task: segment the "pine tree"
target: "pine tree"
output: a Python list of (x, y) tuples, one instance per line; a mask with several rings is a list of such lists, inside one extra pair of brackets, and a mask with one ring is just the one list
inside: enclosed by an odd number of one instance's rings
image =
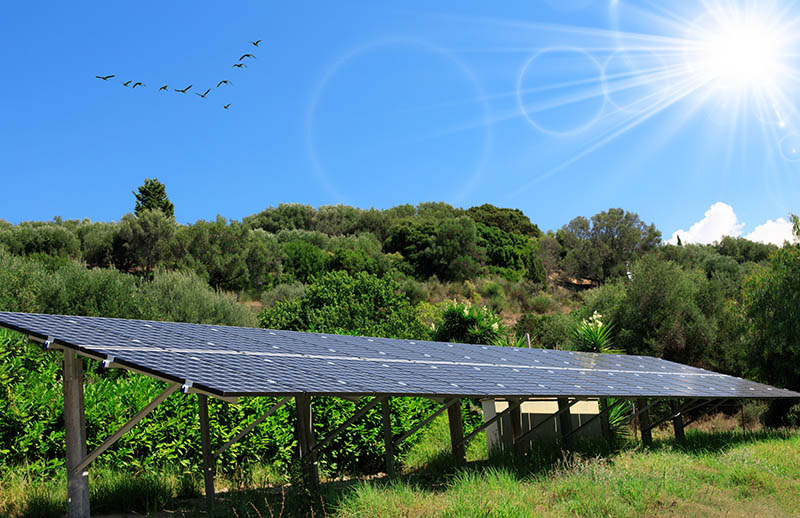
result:
[(138, 192), (132, 191), (136, 198), (135, 214), (138, 218), (147, 209), (156, 209), (160, 210), (170, 218), (174, 217), (174, 206), (170, 201), (167, 195), (165, 186), (156, 178), (152, 179), (145, 179), (145, 184), (138, 188)]

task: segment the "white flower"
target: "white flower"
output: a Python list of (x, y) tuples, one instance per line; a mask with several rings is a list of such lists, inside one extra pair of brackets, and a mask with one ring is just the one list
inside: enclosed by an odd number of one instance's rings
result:
[(496, 322), (491, 325), (492, 329), (496, 331), (498, 330), (499, 326), (497, 322)]

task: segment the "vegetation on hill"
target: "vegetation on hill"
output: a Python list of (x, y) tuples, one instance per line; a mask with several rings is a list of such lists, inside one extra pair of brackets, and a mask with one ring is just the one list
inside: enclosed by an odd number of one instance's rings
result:
[[(586, 350), (597, 346), (579, 329), (601, 318), (613, 347), (628, 353), (652, 355), (800, 390), (800, 244), (767, 245), (729, 236), (712, 245), (670, 245), (661, 243), (659, 231), (633, 213), (613, 208), (590, 217), (577, 217), (560, 229), (544, 233), (520, 210), (484, 205), (463, 210), (440, 202), (403, 205), (384, 210), (283, 204), (236, 221), (223, 219), (177, 224), (163, 183), (148, 179), (136, 193), (136, 211), (117, 222), (64, 221), (9, 223), (0, 220), (0, 310), (71, 314), (255, 326), (307, 331), (524, 346), (527, 336), (534, 347)], [(41, 353), (15, 333), (2, 332), (0, 344), (0, 467), (27, 465), (35, 476), (51, 476), (63, 468), (58, 357)], [(143, 422), (101, 458), (99, 468), (150, 470), (170, 465), (181, 473), (194, 473), (199, 463), (196, 414), (192, 397), (171, 397), (150, 421)], [(87, 361), (87, 429), (91, 448), (162, 389), (158, 381), (99, 368)], [(220, 472), (230, 478), (264, 465), (287, 477), (293, 473), (290, 406), (285, 408), (221, 457)], [(377, 435), (380, 413), (375, 408), (331, 445), (321, 457), (322, 468), (332, 475), (381, 471), (382, 443)], [(222, 443), (273, 402), (263, 398), (232, 405), (212, 405), (214, 443)], [(314, 408), (317, 432), (323, 434), (343, 422), (360, 403), (318, 397)], [(406, 431), (424, 417), (432, 402), (410, 398), (393, 401), (393, 429)], [(768, 425), (797, 424), (799, 411), (789, 411), (788, 405), (774, 405), (764, 417)], [(471, 405), (464, 405), (465, 422), (472, 427), (481, 417)], [(795, 217), (795, 233), (800, 238), (800, 224)]]

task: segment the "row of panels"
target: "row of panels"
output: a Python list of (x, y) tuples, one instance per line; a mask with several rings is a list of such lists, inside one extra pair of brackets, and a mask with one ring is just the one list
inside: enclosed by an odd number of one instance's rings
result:
[(493, 396), (582, 396), (752, 398), (800, 397), (800, 394), (655, 358), (640, 356), (610, 355), (575, 352), (320, 334), (210, 325), (85, 317), (0, 312), (0, 324), (45, 339), (49, 337), (99, 358), (112, 358), (116, 363), (151, 374), (200, 387), (218, 395), (267, 395), (297, 393)]

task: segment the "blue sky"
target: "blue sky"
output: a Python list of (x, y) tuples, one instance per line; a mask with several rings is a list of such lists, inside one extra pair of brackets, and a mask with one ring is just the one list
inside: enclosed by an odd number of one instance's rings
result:
[[(678, 229), (698, 242), (725, 234), (749, 235), (758, 226), (783, 221), (797, 209), (800, 180), (800, 121), (795, 116), (797, 7), (791, 2), (714, 1), (662, 3), (626, 0), (544, 0), (533, 2), (199, 2), (144, 2), (10, 3), (0, 18), (0, 48), (5, 80), (0, 83), (0, 168), (3, 190), (0, 218), (13, 222), (60, 217), (115, 221), (134, 208), (133, 190), (150, 176), (165, 182), (180, 223), (223, 216), (238, 219), (278, 203), (337, 204), (382, 208), (425, 201), (446, 201), (461, 208), (484, 203), (520, 208), (543, 229), (557, 229), (576, 216), (620, 206), (657, 225), (667, 240)], [(246, 51), (258, 56), (243, 69), (231, 68)], [(129, 80), (147, 83), (134, 90), (119, 83)], [(172, 91), (193, 84), (186, 95)], [(234, 85), (214, 88), (224, 78)], [(212, 90), (204, 100), (193, 93)], [(94, 76), (116, 74), (106, 82)], [(258, 49), (247, 42), (262, 39)]]

